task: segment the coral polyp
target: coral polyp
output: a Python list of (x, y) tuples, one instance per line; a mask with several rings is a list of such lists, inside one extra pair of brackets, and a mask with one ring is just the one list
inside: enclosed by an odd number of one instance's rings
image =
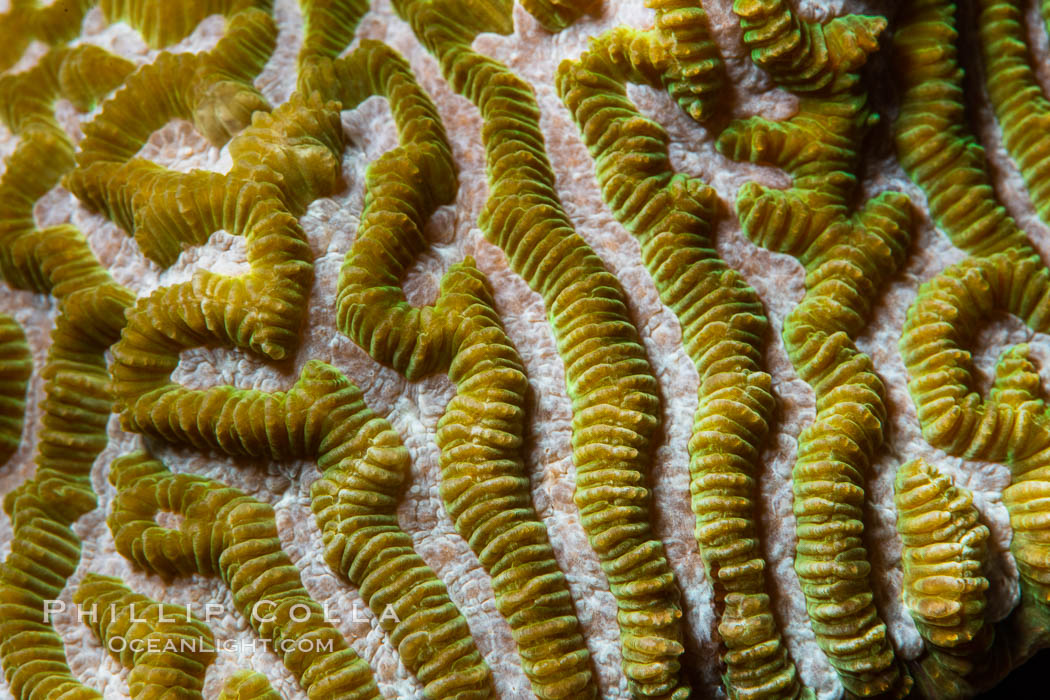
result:
[(1043, 136), (1050, 109), (1050, 11), (1013, 0), (852, 0), (834, 5), (776, 0), (506, 0), (10, 0), (0, 12), (0, 519), (0, 691), (20, 700), (118, 698), (536, 700), (806, 700), (918, 698), (965, 700), (992, 688), (1050, 641), (1050, 422), (1040, 365), (1050, 360), (1050, 171)]

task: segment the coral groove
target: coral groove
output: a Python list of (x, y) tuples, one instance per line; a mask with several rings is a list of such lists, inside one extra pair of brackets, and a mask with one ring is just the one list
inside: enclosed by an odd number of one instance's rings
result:
[[(42, 296), (27, 310), (0, 296), (0, 480), (25, 479), (5, 494), (0, 571), (0, 683), (14, 700), (102, 700), (93, 678), (77, 678), (49, 602), (67, 600), (96, 611), (79, 619), (125, 669), (131, 697), (201, 699), (219, 639), (185, 607), (150, 599), (107, 575), (110, 541), (81, 543), (105, 521), (119, 554), (150, 575), (151, 591), (192, 576), (221, 578), (237, 611), (313, 700), (381, 700), (380, 686), (411, 673), (428, 700), (488, 700), (506, 692), (485, 661), (514, 648), (536, 700), (591, 700), (620, 692), (639, 700), (686, 700), (714, 665), (731, 700), (809, 700), (833, 690), (835, 671), (848, 698), (965, 700), (983, 692), (1050, 640), (1050, 408), (1028, 343), (1002, 350), (990, 388), (981, 391), (972, 352), (985, 324), (1010, 313), (1036, 334), (1050, 333), (1050, 271), (1030, 237), (999, 202), (1015, 203), (972, 128), (987, 101), (1037, 214), (1050, 225), (1049, 108), (1032, 21), (1038, 8), (1050, 29), (1050, 2), (914, 0), (883, 17), (852, 14), (810, 20), (793, 0), (738, 0), (715, 7), (698, 0), (643, 0), (653, 26), (609, 28), (599, 0), (520, 0), (545, 31), (514, 27), (512, 0), (296, 0), (209, 0), (0, 0), (0, 274), (6, 287)], [(661, 388), (631, 311), (639, 268), (593, 229), (630, 284), (623, 286), (573, 224), (599, 215), (587, 191), (562, 206), (558, 190), (592, 174), (585, 156), (560, 139), (553, 167), (541, 127), (566, 117), (545, 111), (553, 89), (577, 125), (605, 206), (640, 245), (642, 263), (677, 322), (646, 337), (677, 331), (699, 377), (687, 465), (696, 544), (713, 599), (710, 629), (687, 630), (678, 586), (656, 523), (680, 549), (678, 511), (656, 512), (679, 487), (649, 482), (679, 424), (662, 429)], [(573, 510), (559, 482), (532, 493), (550, 452), (528, 427), (530, 348), (514, 341), (529, 313), (504, 325), (502, 300), (470, 255), (447, 267), (431, 304), (408, 302), (414, 264), (452, 249), (495, 254), (542, 299), (570, 399), (575, 509), (605, 578), (560, 569), (546, 525)], [(797, 538), (794, 561), (810, 629), (791, 634), (768, 562), (761, 501), (785, 513), (788, 486), (763, 473), (792, 439), (780, 428), (766, 334), (777, 324), (745, 277), (771, 257), (735, 258), (748, 244), (715, 236), (734, 188), (740, 229), (753, 244), (796, 259), (804, 271), (804, 296), (780, 322), (791, 375), (812, 389), (816, 415), (799, 433), (790, 486)], [(144, 450), (113, 460), (99, 498), (113, 413), (137, 437), (261, 462), (315, 461), (309, 503), (317, 529), (279, 533), (273, 505), (217, 480), (169, 469)], [(456, 390), (436, 425), (437, 465), (413, 464), (405, 441), (344, 371), (310, 356), (317, 318), (325, 315), (363, 351), (332, 359), (365, 374), (384, 364), (410, 382), (445, 374)], [(412, 471), (437, 469), (444, 510), (488, 578), (450, 587), (417, 551), (411, 508), (431, 507)], [(374, 616), (368, 639), (347, 640), (309, 592), (281, 537), (299, 547), (313, 531), (327, 567), (360, 593)], [(911, 451), (903, 413), (877, 371), (900, 318), (878, 305), (919, 285), (897, 344), (924, 440), (961, 463), (959, 484)], [(219, 347), (265, 362), (267, 371), (298, 374), (285, 392), (175, 382), (183, 352)], [(908, 196), (882, 187), (896, 176), (876, 129), (881, 105), (892, 114), (896, 161), (924, 194), (929, 217), (968, 258), (943, 270), (939, 240), (905, 266), (917, 219)], [(387, 100), (399, 143), (359, 174), (343, 118), (373, 96)], [(172, 120), (189, 121), (225, 172), (166, 169), (142, 156)], [(894, 499), (902, 572), (872, 572), (872, 534), (886, 531), (881, 469), (898, 455)], [(993, 503), (1002, 491), (1021, 600), (1004, 620), (990, 618), (1011, 591), (990, 535), (1000, 511), (978, 512), (974, 492)], [(663, 90), (698, 130), (676, 151), (666, 130), (627, 95), (636, 85)], [(248, 272), (181, 271), (219, 230), (243, 240)], [(919, 632), (897, 652), (876, 601), (877, 584), (902, 580), (902, 602)], [(225, 677), (219, 700), (280, 700), (264, 674), (244, 669)], [(462, 202), (486, 239), (433, 243), (428, 231)], [(474, 121), (479, 112), (486, 173), (461, 191), (457, 159), (480, 171), (478, 151), (444, 130)], [(607, 584), (615, 605), (620, 648), (588, 647), (581, 623), (600, 624)], [(488, 584), (508, 629), (470, 629), (471, 604), (488, 601)], [(702, 178), (683, 173), (714, 141), (734, 165)], [(591, 33), (587, 49), (533, 86), (524, 79)], [(738, 182), (757, 165), (780, 169), (788, 187)], [(399, 657), (370, 664), (350, 644), (373, 647), (383, 634)], [(830, 664), (788, 653), (810, 633)], [(35, 367), (44, 386), (39, 406), (27, 407), (27, 391)], [(334, 287), (334, 309), (310, 309), (324, 285)], [(325, 274), (337, 250), (346, 250), (337, 282)], [(892, 36), (891, 66), (870, 58)], [(133, 246), (147, 258), (101, 264)], [(569, 580), (603, 600), (573, 600)], [(762, 115), (791, 103), (795, 113), (778, 121)], [(519, 73), (473, 47), (493, 46)], [(427, 95), (416, 78), (448, 82)], [(110, 239), (103, 218), (131, 237)], [(614, 13), (645, 12), (613, 0)], [(448, 555), (428, 549), (448, 572)]]
[[(118, 493), (107, 521), (119, 552), (146, 570), (169, 578), (194, 574), (220, 577), (229, 587), (236, 607), (262, 639), (267, 639), (311, 699), (381, 699), (369, 666), (357, 655), (326, 617), (322, 607), (304, 589), (299, 572), (281, 547), (272, 507), (220, 482), (197, 476), (170, 473), (161, 463), (142, 451), (114, 460), (109, 476)], [(184, 516), (179, 530), (160, 527), (154, 519), (161, 510)]]
[[(348, 422), (325, 423), (324, 434), (295, 435), (313, 425), (275, 434), (272, 423), (282, 412), (284, 397), (244, 394), (229, 386), (207, 393), (188, 391), (169, 380), (182, 350), (217, 342), (250, 349), (277, 360), (292, 353), (312, 274), (305, 239), (296, 219), (314, 198), (333, 192), (341, 183), (338, 160), (343, 150), (343, 133), (337, 122), (341, 103), (323, 100), (317, 92), (298, 94), (269, 114), (255, 110), (251, 123), (228, 145), (235, 162), (228, 175), (169, 172), (140, 159), (119, 160), (132, 156), (150, 128), (113, 146), (128, 109), (143, 109), (132, 87), (128, 87), (112, 102), (112, 117), (85, 138), (72, 186), (86, 199), (134, 234), (146, 252), (169, 264), (183, 243), (201, 243), (218, 228), (246, 238), (251, 273), (236, 280), (202, 270), (191, 282), (159, 290), (129, 312), (129, 328), (114, 348), (113, 384), (125, 427), (236, 454), (266, 455), (275, 460), (316, 455), (325, 475), (315, 486), (317, 512), (332, 566), (360, 586), (380, 618), (388, 605), (405, 614), (401, 622), (383, 622), (406, 663), (424, 682), (428, 697), (484, 698), (490, 694), (491, 677), (473, 644), (465, 621), (448, 597), (444, 586), (421, 560), (396, 522), (397, 491), (407, 467), (407, 456), (389, 427), (373, 437), (380, 441), (367, 455), (349, 455), (355, 467), (344, 463), (346, 446), (371, 419), (361, 419), (360, 395), (331, 370), (308, 364), (303, 379), (321, 394), (306, 396)], [(249, 49), (258, 60), (236, 78), (246, 81), (272, 48), (273, 23), (242, 12), (233, 18), (228, 35), (210, 55), (193, 57), (205, 76), (215, 73), (212, 64)], [(355, 483), (368, 490), (359, 499), (345, 491)], [(150, 76), (140, 83), (149, 95), (158, 92)], [(153, 127), (186, 111), (158, 115)], [(400, 565), (408, 567), (403, 576), (389, 578)], [(353, 514), (358, 507), (371, 503), (370, 512)], [(313, 676), (298, 674), (305, 685), (314, 683)], [(307, 71), (323, 59), (307, 58)], [(301, 415), (288, 413), (287, 421), (301, 420)], [(234, 32), (243, 17), (243, 33)], [(339, 401), (350, 403), (344, 415)], [(308, 400), (293, 392), (293, 400)]]
[(1027, 257), (1013, 249), (987, 257), (972, 257), (952, 267), (920, 288), (919, 297), (909, 310), (901, 339), (901, 352), (909, 372), (909, 387), (926, 440), (949, 454), (977, 460), (1003, 462), (1010, 466), (1013, 481), (1002, 493), (1014, 532), (1011, 547), (1025, 587), (1038, 602), (1050, 603), (1050, 516), (1045, 507), (1045, 494), (1050, 493), (1050, 464), (1045, 460), (1050, 443), (1050, 425), (1039, 389), (1039, 379), (1022, 345), (1002, 356), (992, 391), (983, 399), (974, 387), (970, 352), (965, 349), (980, 323), (994, 311), (1005, 311), (1018, 317), (1032, 329), (1043, 332), (1050, 327), (1050, 273), (1036, 255)]
[(4, 497), (4, 510), (10, 518), (12, 536), (10, 552), (0, 568), (0, 658), (9, 687), (15, 698), (52, 697), (85, 700), (101, 697), (74, 677), (66, 662), (64, 643), (44, 614), (45, 601), (57, 599), (80, 560), (80, 541), (70, 526), (80, 517), (97, 506), (89, 475), (95, 459), (107, 443), (106, 426), (111, 408), (104, 353), (117, 338), (124, 323), (123, 314), (134, 298), (98, 262), (80, 231), (68, 224), (38, 230), (33, 213), (34, 204), (73, 166), (73, 145), (55, 119), (53, 103), (64, 94), (60, 74), (70, 51), (54, 47), (30, 70), (0, 77), (0, 118), (21, 139), (0, 180), (0, 273), (10, 286), (54, 297), (58, 311), (42, 373), (46, 395), (35, 457), (36, 474)]
[(689, 447), (692, 505), (696, 520), (696, 539), (715, 593), (723, 646), (724, 679), (727, 695), (733, 698), (793, 698), (813, 694), (802, 689), (772, 613), (754, 518), (759, 455), (774, 407), (771, 377), (761, 369), (762, 340), (768, 325), (759, 297), (714, 251), (711, 233), (716, 217), (717, 198), (713, 190), (697, 179), (674, 174), (667, 157), (668, 134), (654, 122), (641, 116), (625, 94), (627, 81), (667, 88), (673, 96), (680, 82), (677, 63), (660, 69), (652, 64), (654, 33), (620, 28), (599, 36), (577, 62), (563, 62), (557, 80), (560, 94), (574, 116), (595, 161), (598, 185), (617, 219), (640, 240), (643, 259), (664, 301), (682, 322), (683, 342), (700, 375), (698, 406)]
[[(491, 675), (475, 647), (466, 622), (449, 597), (445, 586), (415, 552), (410, 536), (398, 527), (396, 509), (401, 489), (410, 457), (389, 422), (377, 416), (364, 404), (361, 392), (333, 367), (311, 359), (290, 392), (273, 394), (224, 386), (195, 391), (173, 386), (154, 402), (135, 402), (141, 411), (124, 415), (131, 429), (204, 449), (279, 460), (315, 456), (321, 476), (311, 487), (311, 501), (330, 566), (356, 584), (409, 669), (420, 678), (428, 698), (475, 700), (491, 697)], [(168, 574), (193, 572), (165, 565), (168, 550), (163, 544), (151, 544), (123, 544), (141, 566)], [(150, 524), (142, 520), (127, 536), (141, 538), (139, 531)], [(113, 515), (118, 530), (122, 521)], [(187, 566), (195, 560), (187, 553)]]
[(442, 2), (410, 0), (395, 3), (395, 10), (408, 21), (420, 42), (436, 57), (451, 87), (471, 100), (482, 114), (490, 194), (478, 223), (488, 239), (504, 250), (510, 265), (543, 299), (565, 369), (567, 388), (573, 406), (572, 439), (577, 481), (574, 497), (586, 531), (617, 601), (624, 672), (635, 697), (684, 699), (691, 691), (681, 675), (679, 658), (683, 651), (679, 594), (661, 542), (652, 535), (650, 493), (646, 483), (651, 441), (658, 422), (657, 385), (637, 332), (628, 315), (624, 293), (617, 279), (607, 271), (591, 247), (575, 232), (558, 199), (539, 124), (539, 112), (530, 87), (501, 64), (472, 50), (469, 45), (477, 31), (498, 31), (506, 22), (498, 18), (463, 25), (451, 19), (454, 14)]
[(406, 63), (384, 45), (365, 41), (355, 53), (330, 65), (322, 64), (304, 80), (312, 84), (327, 83), (344, 108), (354, 108), (371, 93), (388, 98), (403, 142), (370, 166), (360, 228), (341, 270), (337, 300), (337, 326), (375, 359), (414, 380), (434, 372), (446, 372), (458, 389), (438, 424), (436, 439), (441, 452), (441, 491), (449, 517), (492, 577), (497, 608), (508, 621), (533, 690), (541, 700), (596, 697), (597, 689), (591, 677), (590, 662), (565, 578), (555, 560), (546, 529), (534, 509), (521, 451), (527, 381), (520, 356), (502, 328), (487, 282), (470, 259), (448, 269), (435, 305), (421, 308), (408, 305), (399, 284), (408, 266), (427, 246), (422, 225), (437, 206), (453, 200), (457, 183), (450, 148), (433, 104), (417, 86)]
[(758, 245), (796, 257), (805, 269), (806, 294), (784, 321), (783, 340), (797, 374), (815, 389), (817, 418), (800, 433), (793, 482), (798, 539), (795, 566), (804, 593), (813, 630), (850, 696), (906, 695), (912, 682), (898, 661), (874, 603), (867, 552), (862, 539), (866, 478), (885, 436), (884, 387), (869, 358), (853, 342), (865, 326), (880, 288), (903, 263), (910, 241), (912, 212), (906, 195), (886, 191), (852, 211), (861, 139), (877, 119), (860, 84), (859, 72), (885, 26), (884, 18), (848, 15), (819, 24), (802, 20), (781, 0), (766, 2), (739, 0), (734, 6), (754, 61), (784, 87), (799, 95), (798, 114), (780, 123), (756, 116), (730, 125), (719, 137), (719, 150), (734, 159), (779, 166), (792, 176), (792, 188), (778, 191), (750, 183), (741, 188), (736, 205), (745, 234)]

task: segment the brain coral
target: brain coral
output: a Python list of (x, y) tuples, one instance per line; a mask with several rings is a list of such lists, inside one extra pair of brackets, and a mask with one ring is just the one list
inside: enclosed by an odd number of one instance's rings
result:
[(1012, 0), (521, 0), (0, 0), (0, 695), (26, 700), (121, 698), (678, 700), (706, 697), (741, 699), (970, 698), (993, 687), (1050, 641), (1050, 418), (1040, 371), (1050, 363), (1050, 149), (1050, 4)]

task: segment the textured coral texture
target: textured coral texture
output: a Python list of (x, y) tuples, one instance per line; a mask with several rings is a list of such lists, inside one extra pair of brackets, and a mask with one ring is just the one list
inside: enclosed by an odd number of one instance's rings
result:
[[(220, 0), (0, 0), (0, 619), (0, 697), (90, 700), (104, 698), (568, 700), (967, 698), (993, 686), (1050, 640), (1050, 422), (1041, 375), (1050, 364), (1050, 141), (1050, 3), (988, 0)], [(79, 619), (73, 603), (110, 606), (95, 619)], [(145, 651), (115, 650), (115, 638), (157, 643)], [(46, 600), (69, 606), (45, 620)]]

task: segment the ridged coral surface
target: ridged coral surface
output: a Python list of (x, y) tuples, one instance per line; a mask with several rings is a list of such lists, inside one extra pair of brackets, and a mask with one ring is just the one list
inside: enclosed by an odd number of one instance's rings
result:
[(969, 698), (992, 687), (1050, 641), (1050, 418), (1042, 379), (1050, 359), (1050, 170), (1045, 135), (1050, 103), (1050, 1), (950, 0), (254, 0), (0, 0), (0, 695), (25, 700), (174, 697), (231, 700), (465, 700)]
[(73, 602), (87, 613), (92, 631), (106, 649), (129, 670), (128, 685), (130, 696), (135, 699), (161, 697), (173, 688), (179, 688), (181, 698), (200, 699), (205, 672), (215, 657), (214, 639), (209, 627), (185, 607), (156, 601), (131, 590), (118, 578), (87, 574), (73, 595)]

